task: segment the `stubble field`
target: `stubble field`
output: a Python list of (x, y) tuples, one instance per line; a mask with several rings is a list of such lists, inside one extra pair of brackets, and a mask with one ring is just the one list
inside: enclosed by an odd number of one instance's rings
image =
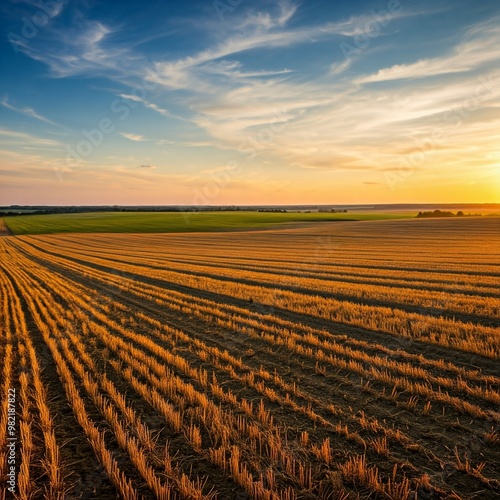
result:
[[(7, 235), (0, 236), (0, 400), (7, 401), (14, 388), (17, 498), (273, 499), (494, 499), (500, 494), (500, 218), (450, 219), (317, 223), (286, 229), (230, 233)], [(0, 415), (0, 498), (13, 498), (8, 489), (9, 405), (2, 404)]]

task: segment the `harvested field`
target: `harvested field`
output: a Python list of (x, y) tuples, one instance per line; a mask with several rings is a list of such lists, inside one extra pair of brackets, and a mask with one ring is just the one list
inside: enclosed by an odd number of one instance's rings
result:
[[(274, 499), (494, 499), (500, 496), (500, 218), (481, 218), (317, 223), (286, 229), (234, 233), (6, 235), (0, 238), (0, 321), (1, 399), (6, 400), (15, 389), (17, 498)], [(13, 498), (8, 491), (8, 405), (0, 412), (0, 498)]]

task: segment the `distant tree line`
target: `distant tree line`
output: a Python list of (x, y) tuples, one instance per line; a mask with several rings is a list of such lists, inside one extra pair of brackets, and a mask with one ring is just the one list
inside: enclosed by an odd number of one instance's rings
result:
[(275, 208), (276, 209), (259, 209), (258, 212), (264, 212), (281, 213), (287, 213), (287, 210), (283, 209), (279, 209)]
[(466, 214), (462, 211), (458, 211), (456, 214), (452, 212), (448, 211), (434, 210), (435, 211), (421, 212), (418, 213), (417, 218), (427, 218), (450, 217), (456, 217), (479, 216), (482, 214)]
[(243, 208), (236, 206), (205, 206), (201, 207), (191, 206), (59, 206), (55, 207), (47, 206), (23, 206), (14, 205), (7, 207), (0, 207), (0, 216), (32, 215), (59, 214), (78, 213), (101, 212), (171, 212), (216, 211), (228, 211), (255, 210), (255, 208)]

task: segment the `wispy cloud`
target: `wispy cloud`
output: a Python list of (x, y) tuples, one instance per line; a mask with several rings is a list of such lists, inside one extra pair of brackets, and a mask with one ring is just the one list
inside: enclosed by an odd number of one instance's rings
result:
[(50, 68), (52, 76), (60, 78), (78, 75), (91, 75), (122, 76), (137, 73), (137, 63), (141, 57), (132, 53), (128, 47), (107, 42), (110, 36), (118, 30), (98, 21), (85, 19), (81, 18), (70, 27), (51, 26), (46, 28), (37, 38), (36, 42), (23, 45), (19, 48), (28, 56), (45, 64)]
[(414, 78), (427, 78), (431, 76), (466, 72), (485, 64), (500, 60), (500, 16), (469, 28), (462, 43), (458, 45), (448, 54), (441, 57), (420, 60), (411, 64), (400, 64), (381, 69), (374, 74), (358, 78), (355, 82), (360, 84)]
[(244, 79), (256, 77), (263, 77), (281, 75), (287, 74), (293, 71), (290, 69), (265, 70), (253, 71), (246, 71), (242, 70), (243, 66), (240, 62), (236, 61), (223, 60), (216, 62), (209, 62), (204, 67), (204, 71), (209, 74), (219, 75), (237, 79)]
[(5, 96), (1, 102), (0, 100), (0, 104), (6, 108), (16, 112), (21, 113), (32, 118), (39, 120), (45, 123), (58, 126), (56, 123), (50, 120), (38, 113), (32, 108), (28, 107), (17, 107), (12, 104), (8, 102), (7, 96)]
[(344, 61), (338, 62), (333, 63), (330, 67), (330, 75), (335, 76), (340, 74), (344, 72), (348, 69), (349, 69), (352, 64), (352, 59), (345, 59)]
[(10, 130), (8, 129), (0, 129), (0, 140), (3, 145), (24, 145), (54, 147), (61, 147), (62, 145), (60, 142), (52, 139), (41, 138), (28, 133)]
[(272, 15), (267, 12), (251, 12), (238, 23), (236, 23), (236, 30), (242, 30), (249, 27), (268, 30), (285, 26), (287, 23), (293, 16), (297, 10), (298, 4), (283, 0), (276, 3), (278, 8), (276, 15)]
[(185, 121), (189, 121), (187, 119), (177, 114), (171, 112), (167, 109), (160, 106), (143, 98), (133, 94), (125, 94), (123, 93), (118, 95), (122, 98), (126, 99), (143, 104), (147, 108), (152, 110), (164, 116), (174, 118)]
[(147, 139), (142, 136), (143, 135), (128, 133), (121, 133), (122, 136), (130, 140), (135, 141), (147, 141)]
[[(55, 0), (44, 6), (43, 13), (48, 15), (51, 19), (52, 18), (59, 16), (63, 11), (68, 0)], [(36, 0), (16, 0), (20, 3), (23, 3), (31, 6), (35, 8), (40, 9), (40, 2)]]
[[(218, 73), (237, 79), (242, 79), (290, 73), (292, 69), (282, 68), (277, 70), (243, 71), (239, 62), (224, 59), (252, 50), (290, 47), (306, 43), (314, 43), (340, 36), (355, 36), (364, 30), (368, 22), (373, 22), (373, 17), (369, 15), (355, 16), (345, 20), (295, 28), (287, 28), (288, 24), (295, 14), (298, 6), (287, 2), (280, 2), (274, 13), (264, 12), (250, 12), (239, 22), (235, 22), (224, 38), (214, 46), (189, 56), (171, 61), (157, 61), (148, 74), (148, 78), (170, 89), (190, 89), (196, 91), (208, 91), (209, 86), (203, 77), (208, 73)], [(393, 18), (415, 15), (415, 11), (408, 10), (392, 14)]]

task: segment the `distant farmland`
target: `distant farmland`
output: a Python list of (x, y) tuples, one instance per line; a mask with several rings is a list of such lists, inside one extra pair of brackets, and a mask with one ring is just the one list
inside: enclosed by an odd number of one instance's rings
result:
[(381, 213), (294, 213), (242, 212), (186, 212), (182, 213), (170, 212), (161, 213), (155, 212), (120, 213), (89, 213), (42, 215), (14, 216), (5, 218), (5, 223), (15, 235), (30, 234), (46, 234), (76, 232), (83, 232), (87, 233), (98, 232), (122, 233), (127, 232), (155, 233), (162, 232), (202, 232), (256, 229), (289, 223), (306, 222), (320, 222), (344, 220), (364, 220), (397, 219), (411, 217), (408, 213), (397, 213), (393, 214)]
[[(82, 231), (90, 234), (46, 234), (0, 237), (0, 345), (2, 402), (15, 388), (18, 498), (277, 499), (495, 499), (500, 493), (500, 218), (386, 220), (302, 225), (264, 231), (160, 234), (95, 234), (90, 231), (185, 229), (182, 214), (83, 214), (75, 216), (28, 216), (7, 219), (14, 234)], [(300, 214), (230, 214), (216, 221), (211, 214), (192, 214), (189, 227), (218, 229), (257, 228), (278, 222), (303, 220)], [(10, 498), (7, 489), (7, 404), (0, 415), (0, 498)], [(338, 218), (339, 214), (303, 214), (311, 219)]]

